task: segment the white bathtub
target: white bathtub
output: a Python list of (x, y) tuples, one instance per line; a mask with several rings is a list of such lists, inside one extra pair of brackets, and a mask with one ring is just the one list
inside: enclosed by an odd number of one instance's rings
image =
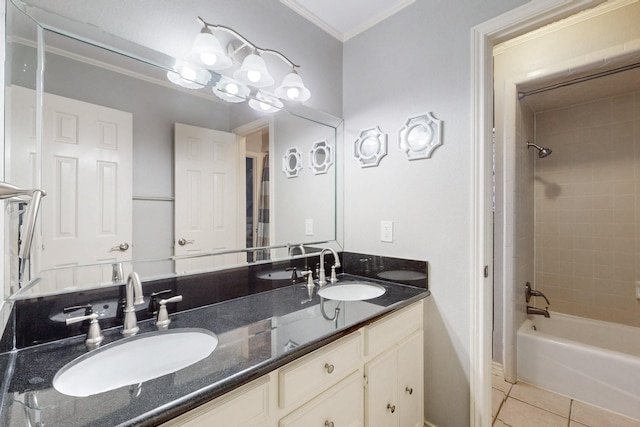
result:
[(518, 379), (627, 416), (640, 419), (640, 328), (599, 321), (551, 312), (551, 318), (532, 316), (522, 324), (517, 333), (517, 371)]

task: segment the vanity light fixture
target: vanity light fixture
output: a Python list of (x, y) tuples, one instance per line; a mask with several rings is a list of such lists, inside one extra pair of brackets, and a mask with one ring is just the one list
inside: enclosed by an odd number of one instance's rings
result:
[[(300, 66), (294, 63), (283, 54), (275, 50), (258, 47), (232, 28), (209, 23), (198, 16), (198, 21), (203, 27), (194, 40), (191, 51), (186, 60), (177, 61), (173, 71), (167, 73), (170, 81), (183, 87), (191, 89), (200, 89), (209, 83), (212, 77), (209, 70), (220, 72), (221, 77), (213, 89), (215, 95), (228, 102), (239, 102), (250, 97), (249, 105), (256, 110), (266, 112), (278, 111), (283, 105), (280, 100), (295, 102), (303, 102), (309, 99), (311, 94), (304, 84), (297, 70)], [(263, 57), (267, 54), (274, 55), (291, 67), (291, 71), (285, 76), (280, 86), (275, 89), (274, 95), (266, 94), (259, 89), (274, 86), (275, 80), (269, 71)], [(216, 37), (214, 31), (231, 35), (231, 40), (227, 43), (226, 52), (221, 41), (223, 37)]]

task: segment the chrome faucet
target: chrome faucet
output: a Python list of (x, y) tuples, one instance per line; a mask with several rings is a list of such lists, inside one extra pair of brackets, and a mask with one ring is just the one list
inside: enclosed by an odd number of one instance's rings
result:
[(306, 255), (306, 251), (304, 245), (305, 244), (287, 244), (288, 250), (288, 256), (293, 256), (293, 253), (296, 248), (299, 248), (299, 250), (302, 256)]
[(139, 328), (137, 325), (137, 320), (134, 305), (139, 305), (144, 303), (144, 299), (141, 282), (137, 273), (133, 272), (128, 275), (125, 292), (125, 301), (124, 318), (122, 335), (127, 336), (133, 336), (138, 332)]
[(319, 283), (318, 281), (319, 286), (323, 286), (327, 284), (326, 276), (325, 272), (324, 263), (324, 255), (326, 251), (330, 251), (334, 258), (334, 263), (331, 268), (331, 272), (330, 283), (337, 283), (336, 271), (335, 270), (341, 266), (339, 258), (335, 250), (331, 248), (324, 248), (320, 254), (320, 264), (318, 272)]
[(550, 315), (547, 309), (543, 309), (535, 307), (527, 306), (526, 309), (528, 314), (540, 315), (544, 315), (546, 318), (550, 318)]

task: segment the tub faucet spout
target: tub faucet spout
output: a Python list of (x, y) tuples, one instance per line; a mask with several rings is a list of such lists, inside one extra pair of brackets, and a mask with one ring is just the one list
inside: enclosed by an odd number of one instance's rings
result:
[(542, 315), (547, 318), (550, 318), (550, 315), (547, 309), (543, 309), (535, 307), (528, 306), (526, 307), (527, 313), (527, 314)]

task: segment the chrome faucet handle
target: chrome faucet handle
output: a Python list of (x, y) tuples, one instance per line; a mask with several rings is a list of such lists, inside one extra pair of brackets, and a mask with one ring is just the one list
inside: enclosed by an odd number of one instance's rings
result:
[(304, 271), (300, 274), (303, 276), (307, 276), (307, 287), (314, 287), (313, 271), (311, 270), (306, 270), (308, 271)]
[(165, 304), (179, 302), (183, 300), (182, 295), (178, 295), (167, 299), (163, 299), (158, 302), (160, 307), (158, 311), (158, 316), (155, 324), (160, 330), (167, 329), (171, 321), (168, 316), (168, 312)]
[(285, 271), (292, 271), (292, 274), (291, 279), (293, 284), (295, 284), (297, 279), (298, 279), (297, 271), (297, 267), (295, 266), (291, 266), (293, 267), (289, 267), (285, 268)]
[(148, 307), (148, 312), (151, 314), (156, 314), (159, 310), (159, 301), (158, 297), (162, 295), (165, 295), (170, 293), (173, 291), (170, 289), (154, 292), (150, 294), (150, 299)]
[[(99, 324), (98, 319), (99, 315), (91, 310), (91, 306), (89, 306), (90, 313), (81, 316), (73, 317), (66, 319), (65, 322), (68, 325), (89, 320), (90, 320), (89, 328), (85, 342), (86, 346), (90, 350), (97, 348), (104, 339)], [(85, 306), (79, 306), (75, 307), (69, 307), (70, 311), (74, 311), (71, 309), (83, 309), (87, 310)]]
[(330, 283), (333, 284), (337, 283), (338, 279), (337, 280), (336, 269), (336, 265), (331, 266), (331, 270)]

